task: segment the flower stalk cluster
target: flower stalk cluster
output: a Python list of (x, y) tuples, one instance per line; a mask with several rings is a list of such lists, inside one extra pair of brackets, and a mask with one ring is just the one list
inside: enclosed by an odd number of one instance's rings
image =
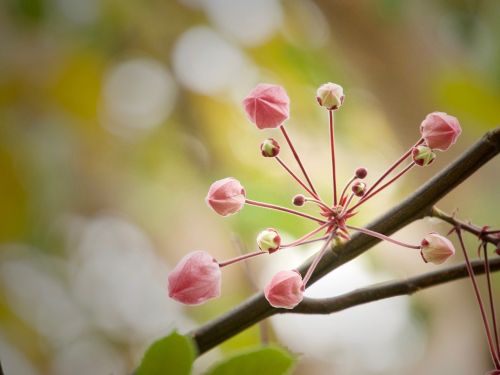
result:
[[(268, 84), (258, 84), (242, 102), (249, 119), (259, 129), (272, 129), (279, 128), (300, 171), (300, 176), (278, 156), (284, 151), (274, 138), (264, 140), (259, 149), (265, 158), (274, 158), (304, 192), (294, 196), (291, 203), (298, 208), (311, 203), (317, 208), (317, 215), (312, 215), (290, 208), (249, 199), (241, 183), (233, 177), (221, 179), (211, 184), (205, 202), (219, 215), (226, 216), (237, 213), (246, 205), (283, 212), (315, 222), (318, 226), (312, 231), (289, 243), (283, 243), (277, 230), (273, 228), (264, 229), (257, 237), (258, 250), (223, 262), (216, 262), (214, 258), (193, 256), (191, 268), (186, 266), (190, 261), (189, 255), (173, 271), (169, 280), (169, 291), (171, 297), (185, 304), (196, 304), (218, 296), (218, 293), (206, 293), (203, 288), (200, 273), (194, 274), (194, 270), (203, 268), (201, 262), (210, 269), (215, 261), (219, 268), (263, 254), (273, 254), (282, 250), (313, 242), (324, 242), (303, 278), (296, 270), (281, 271), (272, 278), (264, 290), (265, 296), (271, 305), (278, 308), (292, 309), (302, 301), (304, 291), (317, 265), (325, 253), (336, 243), (349, 240), (351, 231), (357, 231), (414, 250), (419, 250), (424, 261), (440, 264), (456, 252), (453, 245), (447, 238), (435, 233), (430, 233), (418, 244), (409, 244), (370, 230), (353, 226), (347, 223), (368, 200), (379, 194), (415, 166), (428, 166), (435, 158), (435, 150), (444, 151), (454, 144), (461, 131), (458, 121), (455, 117), (439, 112), (430, 113), (423, 121), (420, 127), (421, 137), (372, 184), (367, 183), (368, 170), (363, 167), (358, 167), (342, 189), (339, 189), (336, 173), (335, 142), (335, 112), (341, 108), (345, 101), (343, 87), (333, 83), (326, 83), (317, 90), (317, 102), (327, 110), (331, 158), (332, 186), (331, 201), (323, 200), (319, 195), (293, 143), (284, 123), (289, 118), (290, 104), (286, 91), (280, 86)], [(179, 293), (176, 281), (179, 277), (184, 281), (192, 278), (196, 287), (189, 289), (187, 281), (188, 293)], [(220, 273), (207, 272), (204, 282), (220, 288)], [(189, 293), (199, 293), (198, 298), (186, 297)]]

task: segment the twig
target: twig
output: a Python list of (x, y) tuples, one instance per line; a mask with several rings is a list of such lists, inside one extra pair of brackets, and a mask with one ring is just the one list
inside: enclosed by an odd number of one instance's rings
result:
[[(420, 290), (467, 277), (468, 275), (466, 264), (464, 263), (458, 265), (441, 268), (438, 270), (409, 278), (405, 280), (392, 281), (373, 285), (355, 290), (335, 297), (320, 299), (304, 298), (302, 302), (293, 310), (279, 309), (279, 313), (321, 314), (329, 314), (350, 308), (351, 307), (383, 299), (404, 295), (410, 295)], [(485, 270), (482, 261), (476, 260), (471, 263), (474, 270), (475, 274), (483, 274)], [(500, 257), (490, 261), (490, 272), (500, 271)]]
[[(500, 127), (487, 133), (450, 165), (435, 176), (406, 199), (367, 226), (368, 229), (389, 235), (413, 221), (421, 218), (429, 214), (433, 205), (500, 152)], [(259, 292), (228, 312), (198, 328), (190, 333), (197, 345), (199, 355), (258, 322), (280, 311), (270, 306), (263, 294)], [(325, 255), (311, 278), (311, 283), (317, 280), (329, 272), (361, 254), (380, 241), (361, 233), (357, 233), (345, 244), (338, 246), (332, 251)], [(304, 274), (313, 260), (309, 259), (298, 269)]]

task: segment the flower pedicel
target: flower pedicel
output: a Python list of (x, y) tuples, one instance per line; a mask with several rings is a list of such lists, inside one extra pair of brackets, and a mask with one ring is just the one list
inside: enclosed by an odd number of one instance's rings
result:
[(321, 198), (317, 192), (284, 125), (289, 116), (289, 97), (281, 86), (269, 84), (258, 84), (242, 102), (249, 119), (259, 129), (279, 128), (300, 170), (302, 176), (295, 173), (279, 156), (282, 151), (276, 139), (268, 138), (261, 143), (260, 150), (262, 155), (277, 162), (303, 190), (303, 194), (296, 194), (292, 200), (293, 205), (301, 207), (308, 203), (317, 207), (317, 215), (312, 215), (290, 208), (248, 199), (245, 190), (239, 181), (233, 178), (218, 180), (212, 184), (206, 198), (207, 204), (219, 215), (226, 216), (236, 213), (246, 205), (279, 211), (315, 222), (318, 227), (290, 243), (283, 243), (277, 231), (271, 228), (263, 230), (257, 237), (258, 250), (220, 263), (205, 252), (194, 252), (184, 257), (169, 276), (169, 295), (178, 301), (187, 304), (197, 304), (218, 296), (220, 292), (220, 269), (231, 264), (264, 254), (270, 254), (308, 243), (323, 241), (321, 248), (303, 278), (296, 270), (279, 271), (265, 288), (264, 294), (271, 305), (278, 308), (293, 309), (302, 299), (304, 290), (318, 263), (331, 246), (350, 239), (350, 232), (355, 231), (411, 249), (419, 250), (424, 261), (440, 264), (456, 252), (452, 244), (447, 238), (434, 233), (427, 234), (419, 245), (408, 244), (372, 230), (351, 226), (348, 222), (358, 211), (363, 204), (392, 184), (416, 165), (425, 166), (431, 164), (435, 157), (434, 150), (444, 151), (454, 144), (461, 132), (458, 120), (454, 117), (441, 112), (435, 112), (428, 115), (420, 126), (421, 138), (413, 145), (376, 180), (370, 184), (365, 181), (368, 171), (363, 167), (357, 168), (341, 190), (337, 188), (335, 152), (334, 113), (343, 105), (345, 97), (343, 89), (339, 84), (326, 83), (317, 90), (317, 102), (328, 111), (332, 176), (332, 197), (330, 202)]

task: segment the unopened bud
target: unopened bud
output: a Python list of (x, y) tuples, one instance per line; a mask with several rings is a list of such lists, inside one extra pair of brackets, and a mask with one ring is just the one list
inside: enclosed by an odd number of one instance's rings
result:
[(358, 181), (353, 184), (352, 189), (353, 192), (356, 196), (361, 197), (365, 194), (366, 189), (366, 185), (364, 182)]
[(367, 169), (363, 167), (358, 167), (355, 172), (355, 176), (360, 179), (364, 179), (367, 175)]
[(316, 93), (318, 103), (322, 106), (327, 108), (329, 110), (335, 110), (339, 108), (343, 103), (345, 97), (343, 92), (343, 88), (339, 85), (330, 82), (325, 84), (324, 84), (317, 89), (317, 95)]
[(421, 255), (425, 262), (431, 262), (435, 264), (440, 264), (444, 262), (451, 256), (455, 254), (455, 250), (453, 245), (449, 239), (440, 235), (436, 233), (429, 233), (421, 242)]
[(413, 160), (417, 165), (422, 166), (426, 166), (432, 163), (435, 159), (436, 155), (432, 150), (432, 149), (428, 147), (423, 145), (415, 146), (412, 150), (412, 154)]
[(260, 146), (261, 152), (264, 157), (274, 157), (278, 155), (280, 151), (280, 147), (278, 143), (275, 139), (271, 138), (268, 138), (262, 142)]
[(258, 234), (257, 239), (257, 244), (260, 250), (271, 253), (279, 249), (281, 242), (281, 237), (275, 229), (269, 228), (262, 231)]
[(292, 201), (295, 206), (303, 206), (305, 203), (305, 196), (301, 194), (298, 194), (294, 196)]

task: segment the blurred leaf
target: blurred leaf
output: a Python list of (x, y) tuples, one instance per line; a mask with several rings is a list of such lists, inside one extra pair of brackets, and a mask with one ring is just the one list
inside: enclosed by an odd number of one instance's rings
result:
[(292, 370), (295, 360), (292, 355), (282, 349), (274, 347), (267, 347), (245, 352), (230, 358), (214, 366), (206, 375), (231, 375), (235, 374), (242, 375), (273, 375), (288, 374)]
[(149, 347), (144, 356), (140, 366), (135, 375), (163, 375), (172, 374), (181, 375), (185, 374), (187, 375), (191, 373), (192, 364), (195, 358), (195, 348), (192, 339), (174, 332), (169, 335), (155, 342)]

